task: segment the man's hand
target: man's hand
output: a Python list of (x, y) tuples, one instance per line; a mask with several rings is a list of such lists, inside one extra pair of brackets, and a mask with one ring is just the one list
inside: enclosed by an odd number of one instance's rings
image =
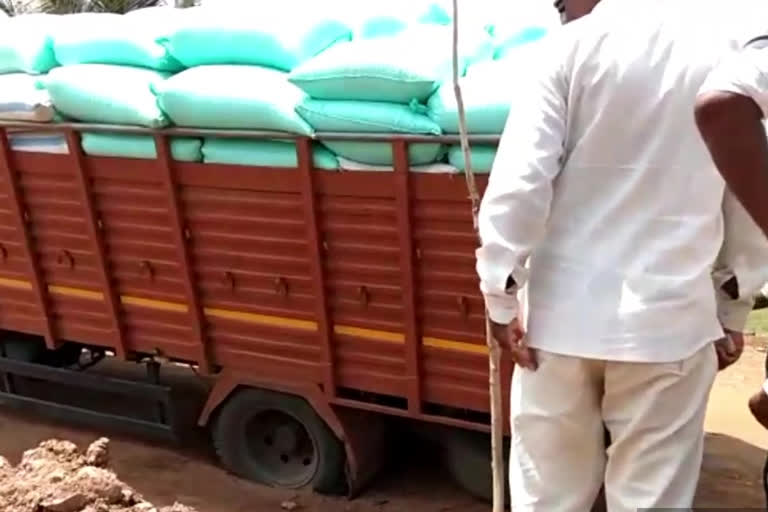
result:
[(740, 357), (744, 348), (744, 340), (743, 333), (725, 329), (726, 336), (715, 342), (715, 347), (718, 360), (718, 369), (722, 370), (734, 364)]
[(756, 420), (763, 426), (768, 429), (768, 396), (765, 391), (761, 389), (761, 390), (752, 396), (749, 401), (749, 408)]
[(491, 328), (493, 337), (498, 341), (502, 349), (510, 352), (513, 360), (517, 365), (530, 370), (535, 371), (538, 367), (535, 351), (527, 346), (525, 339), (525, 334), (519, 324), (519, 320), (514, 320), (511, 324), (504, 325), (491, 322)]

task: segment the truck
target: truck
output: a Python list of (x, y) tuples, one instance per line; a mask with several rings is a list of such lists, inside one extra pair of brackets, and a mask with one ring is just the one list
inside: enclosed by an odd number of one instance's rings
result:
[[(201, 375), (208, 384), (197, 424), (208, 428), (223, 466), (240, 476), (274, 486), (358, 493), (379, 468), (390, 418), (429, 429), (444, 445), (449, 468), (459, 483), (476, 495), (490, 497), (489, 413), (488, 356), (484, 332), (485, 310), (473, 264), (477, 242), (465, 180), (461, 174), (411, 172), (408, 161), (409, 145), (422, 142), (459, 143), (456, 136), (326, 133), (300, 138), (286, 133), (181, 129), (152, 130), (135, 127), (67, 123), (47, 125), (3, 121), (0, 130), (0, 398), (5, 403), (41, 407), (170, 434), (175, 432), (172, 389), (160, 379), (162, 368), (183, 364)], [(294, 169), (179, 162), (172, 159), (168, 139), (178, 136), (294, 140), (298, 164)], [(123, 397), (146, 399), (157, 407), (152, 420), (131, 418), (129, 414), (103, 413), (25, 393), (17, 383), (26, 380), (115, 394), (118, 406)], [(325, 171), (313, 167), (312, 143), (323, 141), (387, 142), (392, 148), (395, 164), (387, 171)], [(79, 140), (83, 131), (153, 136), (158, 157), (145, 159), (87, 156)], [(11, 139), (18, 130), (60, 132), (68, 148), (60, 154), (13, 150)], [(92, 365), (106, 359), (146, 365), (147, 380), (118, 379), (91, 372)], [(511, 381), (512, 362), (502, 359), (502, 383)], [(496, 144), (499, 136), (475, 135), (472, 143)], [(480, 174), (477, 182), (482, 191), (488, 181)]]

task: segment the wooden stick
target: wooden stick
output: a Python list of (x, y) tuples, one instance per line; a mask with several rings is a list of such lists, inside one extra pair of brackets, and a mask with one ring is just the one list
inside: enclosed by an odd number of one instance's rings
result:
[[(501, 360), (501, 350), (497, 341), (492, 335), (490, 327), (490, 320), (486, 312), (486, 341), (489, 351), (489, 382), (491, 417), (492, 478), (493, 490), (493, 512), (503, 512), (505, 503), (504, 488), (503, 427), (503, 406), (502, 401), (500, 364)], [(464, 159), (464, 172), (471, 204), (474, 229), (478, 232), (478, 216), (480, 205), (480, 198), (471, 164), (471, 156), (464, 104), (460, 85), (459, 52), (459, 17), (458, 0), (453, 0), (453, 86), (458, 108), (460, 141)]]

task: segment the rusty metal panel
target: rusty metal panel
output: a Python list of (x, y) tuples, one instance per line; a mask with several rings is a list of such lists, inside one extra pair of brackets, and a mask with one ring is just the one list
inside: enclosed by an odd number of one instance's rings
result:
[[(10, 206), (0, 206), (0, 327), (43, 332), (46, 326), (36, 297), (50, 295), (45, 304), (57, 337), (105, 345), (116, 322), (120, 322), (127, 352), (160, 353), (175, 359), (258, 374), (267, 379), (322, 385), (333, 402), (433, 420), (420, 406), (435, 405), (483, 413), (487, 411), (487, 360), (483, 339), (483, 305), (474, 268), (475, 239), (464, 181), (462, 176), (414, 174), (401, 161), (396, 172), (325, 172), (310, 168), (308, 139), (297, 141), (300, 169), (275, 169), (170, 162), (167, 143), (158, 135), (159, 161), (84, 156), (83, 169), (93, 202), (91, 214), (67, 156), (26, 154), (14, 156), (12, 165), (18, 170), (20, 192), (29, 206), (31, 240), (38, 243), (30, 260), (24, 253), (24, 233), (14, 224), (15, 212)], [(89, 217), (96, 218), (103, 237), (103, 259), (89, 231)], [(111, 269), (108, 278), (119, 305), (110, 311), (103, 267)], [(41, 288), (37, 293), (29, 273), (29, 261), (40, 264)], [(341, 390), (371, 393), (377, 399), (341, 397)], [(392, 146), (404, 161), (405, 141)], [(9, 195), (0, 175), (0, 194)]]
[(54, 329), (54, 322), (50, 312), (48, 300), (48, 292), (38, 260), (33, 236), (28, 225), (30, 216), (27, 209), (23, 190), (20, 183), (18, 164), (14, 159), (10, 149), (10, 144), (5, 130), (0, 128), (0, 164), (5, 194), (8, 198), (15, 227), (26, 264), (26, 283), (33, 294), (37, 307), (37, 320), (26, 318), (13, 318), (14, 324), (23, 323), (29, 327), (28, 333), (43, 334), (48, 348), (55, 348), (57, 341), (56, 333)]

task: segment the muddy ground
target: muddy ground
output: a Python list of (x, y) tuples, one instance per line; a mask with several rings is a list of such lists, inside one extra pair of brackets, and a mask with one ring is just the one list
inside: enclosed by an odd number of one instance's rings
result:
[[(365, 493), (354, 501), (269, 489), (237, 479), (218, 468), (209, 449), (199, 441), (180, 446), (144, 440), (108, 430), (82, 428), (29, 415), (6, 411), (0, 414), (0, 454), (16, 465), (24, 451), (47, 439), (58, 438), (71, 440), (84, 449), (97, 438), (106, 435), (111, 438), (110, 451), (111, 464), (120, 479), (157, 505), (171, 505), (178, 500), (203, 512), (227, 512), (280, 511), (285, 501), (295, 502), (301, 510), (324, 512), (348, 511), (367, 512), (403, 512), (417, 510), (421, 512), (486, 512), (489, 507), (472, 499), (454, 486), (440, 464), (438, 455), (417, 441), (404, 438), (401, 453)], [(746, 408), (747, 398), (761, 385), (765, 355), (763, 343), (752, 343), (737, 366), (720, 374), (713, 391), (707, 422), (708, 437), (702, 478), (696, 504), (702, 507), (764, 507), (761, 476), (768, 440), (768, 433), (752, 420)]]

